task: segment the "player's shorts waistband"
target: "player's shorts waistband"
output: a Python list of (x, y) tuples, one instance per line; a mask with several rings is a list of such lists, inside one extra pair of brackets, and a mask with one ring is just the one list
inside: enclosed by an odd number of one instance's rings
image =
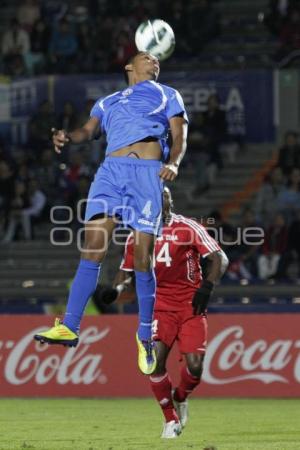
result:
[(104, 165), (107, 161), (107, 163), (111, 163), (111, 162), (119, 164), (135, 165), (140, 166), (155, 167), (159, 168), (162, 166), (162, 162), (160, 160), (146, 159), (140, 159), (132, 157), (113, 157), (107, 156), (104, 161)]

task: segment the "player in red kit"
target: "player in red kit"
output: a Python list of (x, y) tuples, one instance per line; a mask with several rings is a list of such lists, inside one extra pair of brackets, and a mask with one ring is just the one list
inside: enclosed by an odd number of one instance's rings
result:
[[(194, 220), (172, 213), (172, 197), (169, 189), (164, 187), (163, 220), (164, 225), (161, 236), (156, 240), (155, 249), (155, 270), (157, 282), (156, 298), (153, 321), (153, 337), (156, 342), (157, 366), (153, 374), (149, 377), (152, 390), (161, 408), (165, 418), (162, 438), (174, 438), (178, 436), (185, 425), (188, 417), (187, 397), (196, 387), (200, 383), (207, 340), (207, 322), (206, 313), (207, 305), (215, 284), (224, 272), (228, 264), (227, 257), (214, 239), (210, 237), (205, 228)], [(179, 349), (185, 358), (185, 364), (181, 371), (181, 377), (178, 387), (173, 390), (170, 378), (166, 370), (166, 360), (176, 339)], [(128, 235), (124, 256), (120, 267), (121, 271), (116, 278), (115, 284), (122, 290), (122, 283), (127, 283), (133, 269), (134, 244), (132, 235)], [(207, 258), (209, 263), (206, 275), (203, 279), (200, 263), (200, 257)]]

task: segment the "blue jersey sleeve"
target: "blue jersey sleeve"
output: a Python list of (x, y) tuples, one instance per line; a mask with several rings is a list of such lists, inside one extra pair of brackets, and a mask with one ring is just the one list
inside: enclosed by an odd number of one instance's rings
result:
[(169, 90), (167, 94), (168, 102), (167, 100), (166, 111), (167, 115), (168, 119), (169, 119), (177, 115), (182, 115), (184, 119), (188, 122), (188, 118), (182, 97), (177, 90), (168, 88), (170, 89)]
[(90, 117), (95, 117), (99, 119), (101, 124), (102, 124), (103, 115), (104, 111), (102, 104), (102, 100), (100, 97), (95, 103), (90, 112)]

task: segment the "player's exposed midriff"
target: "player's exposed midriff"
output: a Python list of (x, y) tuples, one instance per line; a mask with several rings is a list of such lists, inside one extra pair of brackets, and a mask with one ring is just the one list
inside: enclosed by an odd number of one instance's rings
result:
[(112, 152), (109, 156), (114, 157), (122, 157), (126, 156), (131, 157), (136, 157), (141, 159), (145, 159), (160, 160), (162, 156), (162, 152), (160, 144), (157, 139), (153, 138), (146, 138), (145, 140), (139, 141), (127, 146)]

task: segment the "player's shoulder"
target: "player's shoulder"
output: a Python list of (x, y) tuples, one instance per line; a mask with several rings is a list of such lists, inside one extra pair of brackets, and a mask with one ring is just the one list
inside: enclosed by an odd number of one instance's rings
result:
[(201, 231), (205, 230), (205, 227), (198, 221), (196, 219), (185, 216), (178, 214), (172, 214), (172, 223), (175, 225), (179, 225), (186, 228), (193, 229), (196, 231)]
[(148, 80), (148, 82), (144, 86), (146, 90), (149, 86), (156, 88), (157, 92), (159, 92), (165, 96), (168, 101), (171, 101), (175, 99), (182, 105), (183, 105), (183, 100), (181, 94), (174, 88), (168, 85), (163, 84), (153, 80)]
[(179, 91), (172, 87), (165, 85), (160, 85), (168, 101), (168, 102), (178, 104), (184, 113), (184, 116), (187, 122), (188, 122), (188, 118), (186, 113), (185, 111), (185, 107), (183, 98)]
[(104, 110), (105, 106), (105, 104), (109, 103), (114, 100), (115, 97), (121, 94), (122, 91), (116, 91), (111, 94), (105, 96), (99, 97), (96, 101), (94, 106), (96, 106)]
[(174, 96), (178, 94), (180, 93), (174, 88), (168, 85), (163, 84), (161, 83), (155, 82), (167, 95), (172, 96), (172, 95)]
[(202, 226), (195, 218), (193, 218), (179, 214), (172, 213), (172, 217), (173, 221), (177, 223), (180, 222), (188, 224)]

